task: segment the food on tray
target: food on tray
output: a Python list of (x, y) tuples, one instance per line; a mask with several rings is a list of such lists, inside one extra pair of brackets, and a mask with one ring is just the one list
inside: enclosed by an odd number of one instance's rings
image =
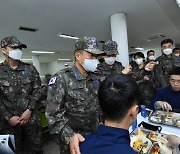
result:
[(151, 132), (149, 135), (149, 138), (154, 141), (157, 141), (157, 134), (155, 132)]
[(166, 138), (159, 136), (158, 135), (157, 140), (158, 144), (160, 148), (160, 151), (164, 154), (172, 154), (173, 149), (172, 148), (168, 146), (168, 142)]
[(166, 116), (166, 118), (170, 119), (173, 118), (173, 113), (168, 113)]
[(131, 147), (132, 147), (137, 151), (141, 153), (147, 153), (147, 152), (150, 148), (152, 144), (152, 143), (149, 139), (144, 136), (140, 135), (136, 135), (136, 136), (131, 137)]
[(142, 130), (138, 129), (136, 133), (136, 135), (141, 135), (146, 136), (146, 135)]
[(176, 123), (176, 126), (179, 127), (180, 127), (180, 121), (179, 119)]
[(157, 111), (153, 111), (149, 117), (149, 121), (150, 121), (154, 123), (164, 124), (166, 125), (175, 126), (180, 128), (180, 113), (171, 112), (156, 110)]
[(156, 146), (153, 146), (151, 151), (150, 154), (160, 154), (160, 147), (158, 145), (154, 145)]
[(142, 150), (147, 148), (148, 142), (147, 141), (143, 143), (142, 139), (137, 139), (133, 144), (133, 149), (134, 147), (137, 151), (141, 152), (139, 151), (143, 151)]
[(174, 124), (173, 119), (165, 119), (164, 123), (168, 125), (173, 125)]
[(162, 121), (160, 117), (158, 116), (159, 117), (153, 116), (151, 118), (152, 121), (159, 123)]

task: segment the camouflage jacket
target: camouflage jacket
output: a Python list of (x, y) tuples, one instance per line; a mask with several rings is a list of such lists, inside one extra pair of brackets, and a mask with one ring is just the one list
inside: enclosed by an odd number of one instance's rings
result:
[(142, 81), (145, 75), (146, 70), (145, 72), (144, 68), (140, 69), (139, 68), (137, 64), (134, 64), (132, 68), (132, 72), (130, 74), (136, 81), (137, 83)]
[(122, 74), (122, 69), (123, 71), (124, 67), (121, 63), (122, 62), (115, 61), (112, 68), (105, 62), (99, 64), (97, 70), (97, 72), (96, 72), (98, 75), (101, 81), (102, 81), (108, 76), (114, 74)]
[(173, 56), (170, 58), (169, 58), (165, 55), (164, 54), (160, 56), (155, 60), (158, 61), (158, 65), (156, 65), (154, 69), (154, 73), (156, 78), (156, 86), (157, 88), (161, 88), (168, 85), (169, 83), (169, 73), (175, 66), (180, 67), (180, 61), (179, 57)]
[(36, 104), (41, 95), (41, 81), (39, 75), (39, 74), (34, 66), (26, 63), (20, 62), (18, 67), (15, 69), (12, 68), (7, 65), (6, 61), (0, 64), (0, 95), (1, 97), (0, 102), (0, 106), (1, 116), (8, 120), (13, 116), (20, 116), (27, 108), (31, 109), (35, 109), (36, 108)]
[(95, 74), (90, 73), (86, 79), (78, 70), (74, 65), (73, 67), (67, 68), (58, 72), (50, 79), (49, 84), (47, 100), (46, 112), (46, 116), (48, 120), (50, 132), (52, 134), (59, 134), (61, 139), (65, 144), (69, 144), (69, 140), (75, 133), (79, 133), (83, 135), (95, 132), (98, 126), (99, 122), (99, 107), (97, 97), (97, 91), (99, 86), (99, 82)]

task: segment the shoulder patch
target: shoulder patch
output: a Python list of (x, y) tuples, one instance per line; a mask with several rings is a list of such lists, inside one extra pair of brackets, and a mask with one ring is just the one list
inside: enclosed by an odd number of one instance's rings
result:
[(55, 83), (57, 78), (58, 77), (52, 77), (49, 82), (48, 85), (51, 85)]

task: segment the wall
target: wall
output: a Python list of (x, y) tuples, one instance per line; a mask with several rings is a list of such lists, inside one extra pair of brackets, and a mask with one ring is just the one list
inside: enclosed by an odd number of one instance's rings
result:
[[(158, 48), (148, 49), (149, 50), (139, 51), (142, 52), (144, 55), (146, 59), (147, 55), (147, 52), (150, 50), (154, 50), (155, 52), (155, 58), (159, 57), (162, 53), (161, 52), (161, 48), (159, 46)], [(138, 50), (136, 51), (130, 53), (130, 54), (138, 52)]]

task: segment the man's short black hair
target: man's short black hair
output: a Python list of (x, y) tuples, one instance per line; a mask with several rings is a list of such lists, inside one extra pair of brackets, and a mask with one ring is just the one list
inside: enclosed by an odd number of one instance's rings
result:
[(175, 67), (169, 72), (169, 76), (174, 75), (180, 75), (180, 67)]
[(112, 121), (121, 121), (125, 116), (128, 112), (129, 109), (134, 105), (139, 103), (140, 93), (139, 87), (138, 86), (134, 80), (130, 76), (119, 74), (115, 74), (117, 75), (112, 75), (105, 79), (101, 84), (98, 91), (98, 96), (100, 108), (101, 108), (105, 119)]
[(138, 52), (137, 51), (136, 56), (143, 58), (145, 58), (144, 54), (142, 52)]
[(155, 53), (155, 51), (151, 50), (150, 49), (147, 53), (147, 55), (151, 52)]
[(176, 50), (180, 50), (180, 48), (176, 47), (178, 48), (174, 48), (172, 52), (175, 52)]
[(161, 46), (164, 44), (171, 43), (173, 46), (173, 42), (172, 39), (166, 39), (161, 42)]

